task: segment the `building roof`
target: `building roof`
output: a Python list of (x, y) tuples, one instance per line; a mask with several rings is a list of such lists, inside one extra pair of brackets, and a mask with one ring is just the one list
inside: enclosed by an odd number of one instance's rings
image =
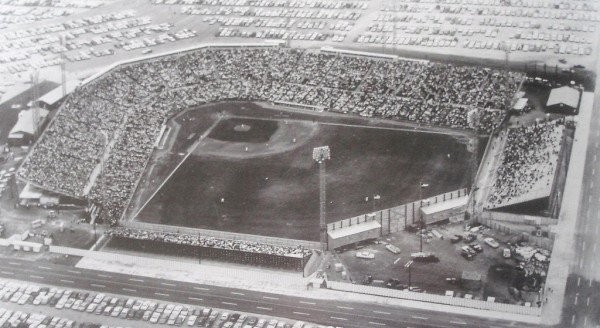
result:
[(18, 115), (18, 120), (9, 133), (9, 138), (14, 137), (22, 137), (23, 134), (35, 134), (37, 128), (35, 127), (34, 120), (34, 111), (38, 111), (39, 116), (38, 125), (42, 125), (41, 124), (48, 114), (48, 111), (42, 108), (29, 108), (31, 109), (22, 110)]
[(513, 107), (513, 109), (517, 110), (521, 110), (527, 105), (528, 99), (529, 98), (519, 98)]
[(375, 220), (372, 220), (367, 222), (356, 224), (349, 226), (328, 231), (328, 235), (333, 239), (336, 239), (345, 237), (363, 232), (369, 231), (375, 229), (380, 229), (381, 225)]
[(468, 200), (468, 196), (464, 196), (455, 198), (440, 202), (427, 206), (422, 207), (421, 210), (425, 215), (429, 215), (435, 213), (441, 212), (447, 210), (456, 208), (461, 207), (466, 205)]
[[(62, 90), (62, 86), (59, 86), (40, 97), (38, 100), (45, 103), (49, 105), (53, 105), (57, 102), (63, 97)], [(71, 93), (79, 84), (79, 80), (70, 80), (66, 82), (66, 94)]]
[(550, 106), (562, 104), (566, 105), (575, 109), (578, 107), (580, 95), (580, 91), (571, 87), (567, 86), (556, 88), (551, 90), (546, 106)]

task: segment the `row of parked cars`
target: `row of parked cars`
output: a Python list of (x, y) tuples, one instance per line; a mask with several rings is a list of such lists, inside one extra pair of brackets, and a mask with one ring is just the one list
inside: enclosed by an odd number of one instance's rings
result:
[[(128, 320), (142, 320), (151, 324), (164, 324), (176, 326), (223, 328), (325, 328), (322, 326), (310, 324), (301, 321), (291, 322), (275, 319), (269, 319), (233, 312), (223, 311), (205, 307), (195, 307), (170, 303), (166, 304), (155, 301), (112, 296), (101, 293), (96, 294), (88, 292), (49, 287), (43, 287), (12, 282), (0, 282), (0, 301), (16, 303), (21, 305), (28, 304), (53, 307), (57, 309), (69, 309), (90, 314), (101, 315)], [(75, 327), (74, 322), (65, 325), (45, 326), (34, 326), (39, 328), (48, 327)]]

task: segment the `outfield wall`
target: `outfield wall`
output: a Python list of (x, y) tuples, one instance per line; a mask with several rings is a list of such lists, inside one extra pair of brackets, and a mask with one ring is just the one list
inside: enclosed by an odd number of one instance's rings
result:
[(386, 209), (333, 222), (327, 225), (327, 231), (331, 231), (342, 228), (375, 220), (379, 222), (381, 226), (381, 230), (380, 235), (385, 235), (403, 230), (408, 226), (419, 222), (421, 218), (421, 213), (420, 209), (426, 199), (430, 201), (427, 205), (435, 204), (459, 197), (462, 197), (468, 194), (468, 189), (464, 188), (427, 198), (423, 200), (419, 200), (391, 208)]

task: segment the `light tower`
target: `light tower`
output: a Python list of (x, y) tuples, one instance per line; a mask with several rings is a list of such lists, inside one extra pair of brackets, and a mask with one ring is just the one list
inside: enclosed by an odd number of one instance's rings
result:
[(319, 190), (320, 212), (320, 238), (322, 250), (324, 251), (328, 249), (326, 218), (326, 167), (325, 162), (330, 159), (330, 150), (329, 146), (322, 146), (320, 147), (315, 147), (313, 150), (313, 158), (319, 165)]

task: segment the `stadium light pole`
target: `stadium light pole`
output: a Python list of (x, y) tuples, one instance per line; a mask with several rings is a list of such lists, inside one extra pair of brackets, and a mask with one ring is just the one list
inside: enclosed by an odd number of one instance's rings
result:
[(329, 146), (323, 146), (319, 147), (314, 147), (312, 157), (319, 165), (319, 190), (320, 212), (320, 238), (322, 251), (326, 251), (328, 247), (327, 243), (326, 224), (326, 167), (325, 162), (331, 158), (331, 154)]
[[(101, 154), (100, 161), (100, 180), (101, 178), (100, 192), (102, 205), (102, 209), (101, 213), (103, 213), (105, 209), (104, 208), (105, 189), (106, 187), (105, 183), (104, 164), (104, 152), (108, 146), (108, 134), (103, 130), (98, 130), (97, 133), (102, 137), (104, 142), (103, 147), (104, 145), (104, 150)], [(94, 238), (97, 242), (96, 220), (94, 218), (93, 222)]]
[(405, 268), (409, 269), (408, 270), (409, 275), (408, 278), (408, 286), (409, 292), (411, 289), (411, 269), (412, 265), (414, 262), (413, 260), (409, 260), (405, 265)]
[(429, 184), (427, 183), (420, 182), (419, 191), (419, 199), (420, 203), (419, 212), (419, 225), (420, 245), (420, 252), (424, 251), (423, 250), (423, 235), (422, 231), (423, 227), (423, 222), (422, 211), (421, 209), (423, 205), (422, 194), (423, 187), (424, 188), (429, 187)]

